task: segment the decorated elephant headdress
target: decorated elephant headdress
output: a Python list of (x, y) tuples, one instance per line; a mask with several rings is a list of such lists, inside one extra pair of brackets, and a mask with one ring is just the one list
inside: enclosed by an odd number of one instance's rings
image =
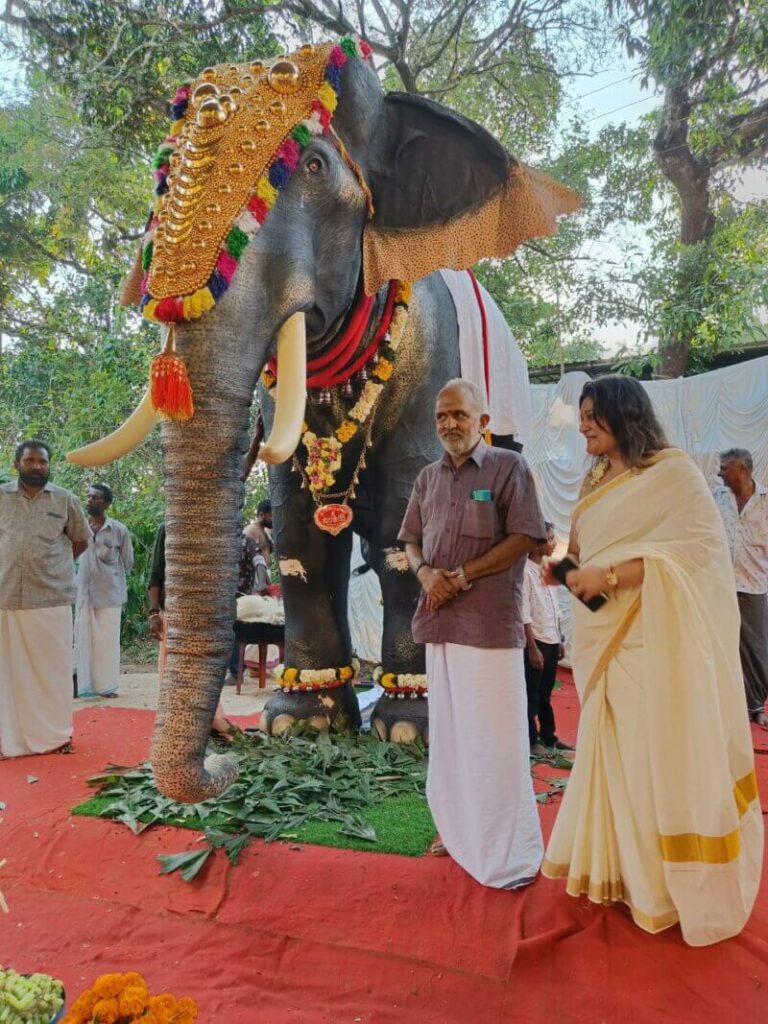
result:
[[(463, 269), (483, 257), (505, 257), (527, 238), (554, 233), (557, 216), (578, 209), (580, 200), (571, 190), (512, 158), (486, 130), (441, 105), (421, 97), (399, 93), (382, 95), (374, 72), (369, 68), (370, 47), (348, 36), (336, 44), (304, 45), (295, 53), (270, 61), (205, 68), (194, 82), (179, 89), (171, 105), (175, 121), (155, 158), (156, 200), (147, 227), (139, 262), (123, 287), (123, 301), (140, 304), (145, 318), (166, 323), (197, 319), (210, 310), (228, 289), (242, 252), (261, 227), (297, 167), (302, 149), (318, 136), (330, 138), (354, 170), (368, 198), (370, 216), (362, 238), (364, 289), (370, 295), (391, 279), (413, 281), (443, 267)], [(338, 101), (346, 93), (378, 91), (377, 116), (360, 125)]]

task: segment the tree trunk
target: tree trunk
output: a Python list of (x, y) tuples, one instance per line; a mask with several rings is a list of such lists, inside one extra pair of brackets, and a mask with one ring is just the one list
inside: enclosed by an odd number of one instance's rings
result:
[[(657, 162), (665, 176), (676, 189), (680, 203), (680, 246), (694, 246), (707, 240), (714, 230), (714, 216), (711, 209), (710, 182), (711, 166), (707, 158), (697, 158), (690, 149), (688, 135), (691, 106), (687, 90), (683, 87), (670, 87), (666, 92), (661, 122), (654, 141), (654, 150)], [(671, 377), (681, 376), (688, 364), (692, 334), (689, 330), (662, 331), (659, 346), (662, 373)], [(702, 282), (690, 273), (693, 266), (703, 267), (704, 261), (689, 261), (681, 254), (674, 296), (675, 301), (684, 301)]]

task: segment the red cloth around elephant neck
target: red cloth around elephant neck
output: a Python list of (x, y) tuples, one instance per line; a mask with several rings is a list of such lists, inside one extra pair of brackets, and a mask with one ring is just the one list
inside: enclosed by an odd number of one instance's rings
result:
[[(380, 324), (369, 344), (361, 353), (358, 348), (370, 325), (376, 297), (366, 295), (362, 292), (341, 333), (327, 350), (307, 364), (307, 387), (315, 389), (331, 387), (346, 382), (368, 362), (378, 350), (390, 326), (394, 309), (397, 281), (390, 281)], [(270, 372), (277, 378), (278, 367), (276, 358), (271, 358), (268, 365)]]

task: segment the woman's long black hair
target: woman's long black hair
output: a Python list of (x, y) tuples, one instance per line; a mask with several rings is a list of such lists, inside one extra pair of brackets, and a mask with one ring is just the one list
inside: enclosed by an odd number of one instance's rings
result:
[(584, 385), (579, 402), (580, 408), (586, 397), (593, 400), (593, 415), (598, 424), (612, 433), (626, 462), (631, 466), (642, 466), (652, 454), (670, 446), (645, 389), (635, 378), (617, 374), (600, 377)]

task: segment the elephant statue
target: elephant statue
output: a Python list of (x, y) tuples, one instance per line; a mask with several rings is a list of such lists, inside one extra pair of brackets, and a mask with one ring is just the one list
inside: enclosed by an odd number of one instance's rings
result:
[(249, 448), (249, 411), (257, 385), (268, 437), (259, 454), (269, 465), (270, 496), (286, 613), (285, 663), (278, 692), (264, 710), (263, 727), (277, 733), (295, 721), (358, 723), (347, 613), (352, 530), (359, 533), (380, 580), (384, 607), (381, 678), (387, 694), (372, 716), (378, 735), (409, 740), (426, 730), (424, 655), (409, 629), (419, 590), (396, 538), (414, 478), (440, 451), (433, 424), (434, 398), (444, 382), (461, 374), (456, 314), (439, 268), (465, 269), (484, 257), (503, 257), (527, 238), (555, 232), (557, 216), (579, 207), (575, 193), (512, 158), (486, 130), (442, 105), (416, 95), (382, 92), (366, 43), (349, 37), (335, 44), (309, 45), (276, 60), (207, 68), (173, 99), (174, 124), (155, 161), (156, 199), (137, 264), (126, 280), (122, 301), (139, 303), (145, 317), (167, 325), (165, 352), (153, 364), (152, 389), (123, 428), (69, 456), (85, 466), (108, 462), (141, 441), (160, 415), (166, 484), (167, 652), (151, 756), (158, 789), (176, 800), (198, 802), (221, 792), (237, 774), (233, 757), (204, 754), (232, 643), (245, 455)]

